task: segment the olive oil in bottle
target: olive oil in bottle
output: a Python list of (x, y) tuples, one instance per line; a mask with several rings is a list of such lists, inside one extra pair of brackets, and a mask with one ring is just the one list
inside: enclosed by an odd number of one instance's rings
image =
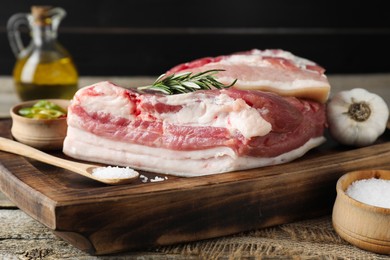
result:
[[(60, 8), (53, 8), (46, 6), (33, 6), (31, 14), (17, 14), (10, 18), (8, 25), (10, 44), (17, 58), (13, 73), (14, 80), (16, 91), (21, 100), (25, 100), (55, 98), (71, 99), (78, 88), (78, 73), (70, 55), (57, 41), (57, 32), (58, 26), (61, 20), (65, 15), (65, 11)], [(30, 28), (32, 39), (28, 47), (24, 49), (18, 31), (18, 27), (23, 19), (26, 19)]]

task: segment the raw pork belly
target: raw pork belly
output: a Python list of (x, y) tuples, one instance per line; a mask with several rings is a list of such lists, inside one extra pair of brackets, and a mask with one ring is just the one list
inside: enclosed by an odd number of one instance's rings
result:
[(324, 73), (324, 69), (315, 63), (306, 59), (296, 56), (289, 52), (282, 50), (260, 50), (254, 49), (254, 50), (216, 57), (209, 57), (203, 58), (190, 62), (178, 65), (167, 72), (169, 74), (190, 71), (195, 73), (212, 69), (222, 69), (226, 70), (215, 75), (219, 81), (225, 84), (229, 84), (237, 78), (235, 88), (247, 90), (261, 90), (273, 92), (283, 96), (292, 96), (300, 98), (308, 98), (323, 103), (328, 99), (330, 88), (327, 78)]
[(68, 130), (63, 149), (66, 155), (79, 159), (115, 165), (129, 166), (138, 169), (187, 177), (213, 174), (259, 167), (287, 162), (300, 157), (310, 149), (319, 145), (324, 141), (323, 134), (325, 123), (325, 115), (324, 104), (292, 97), (282, 97), (276, 94), (259, 91), (240, 90), (232, 88), (220, 90), (208, 90), (168, 96), (157, 94), (143, 94), (117, 86), (109, 82), (101, 82), (79, 90), (74, 97), (68, 110)]

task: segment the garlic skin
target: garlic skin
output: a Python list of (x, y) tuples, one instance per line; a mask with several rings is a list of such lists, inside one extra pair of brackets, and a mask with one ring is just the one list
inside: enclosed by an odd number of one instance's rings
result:
[(389, 115), (389, 110), (385, 101), (378, 95), (361, 88), (355, 88), (350, 90), (342, 91), (334, 95), (327, 105), (327, 117), (331, 136), (337, 141), (342, 144), (360, 147), (369, 145), (375, 142), (379, 136), (383, 134), (386, 128)]

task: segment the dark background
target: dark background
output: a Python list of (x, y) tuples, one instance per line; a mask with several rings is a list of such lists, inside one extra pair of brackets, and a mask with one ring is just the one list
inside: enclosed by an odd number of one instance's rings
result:
[(59, 40), (73, 56), (81, 75), (157, 75), (180, 63), (206, 56), (214, 56), (256, 48), (261, 49), (278, 48), (287, 50), (297, 55), (315, 61), (326, 69), (328, 74), (351, 73), (377, 73), (390, 72), (390, 10), (384, 7), (387, 1), (348, 1), (344, 2), (338, 1), (341, 5), (326, 1), (274, 0), (270, 1), (240, 0), (230, 1), (224, 0), (194, 1), (172, 0), (143, 0), (131, 1), (109, 0), (84, 0), (38, 1), (2, 0), (0, 4), (0, 75), (11, 75), (15, 59), (8, 44), (6, 22), (13, 13), (30, 12), (30, 5), (47, 4), (63, 7), (68, 14), (61, 24), (59, 31)]

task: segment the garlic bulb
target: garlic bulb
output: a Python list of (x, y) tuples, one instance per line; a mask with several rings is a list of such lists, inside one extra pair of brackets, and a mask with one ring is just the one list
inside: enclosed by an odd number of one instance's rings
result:
[(389, 110), (385, 101), (378, 95), (361, 88), (356, 88), (354, 89), (340, 92), (333, 96), (333, 98), (327, 103), (327, 114), (330, 133), (334, 139), (340, 143), (347, 145), (351, 145), (360, 147), (369, 145), (375, 142), (380, 135), (385, 131), (389, 115)]

